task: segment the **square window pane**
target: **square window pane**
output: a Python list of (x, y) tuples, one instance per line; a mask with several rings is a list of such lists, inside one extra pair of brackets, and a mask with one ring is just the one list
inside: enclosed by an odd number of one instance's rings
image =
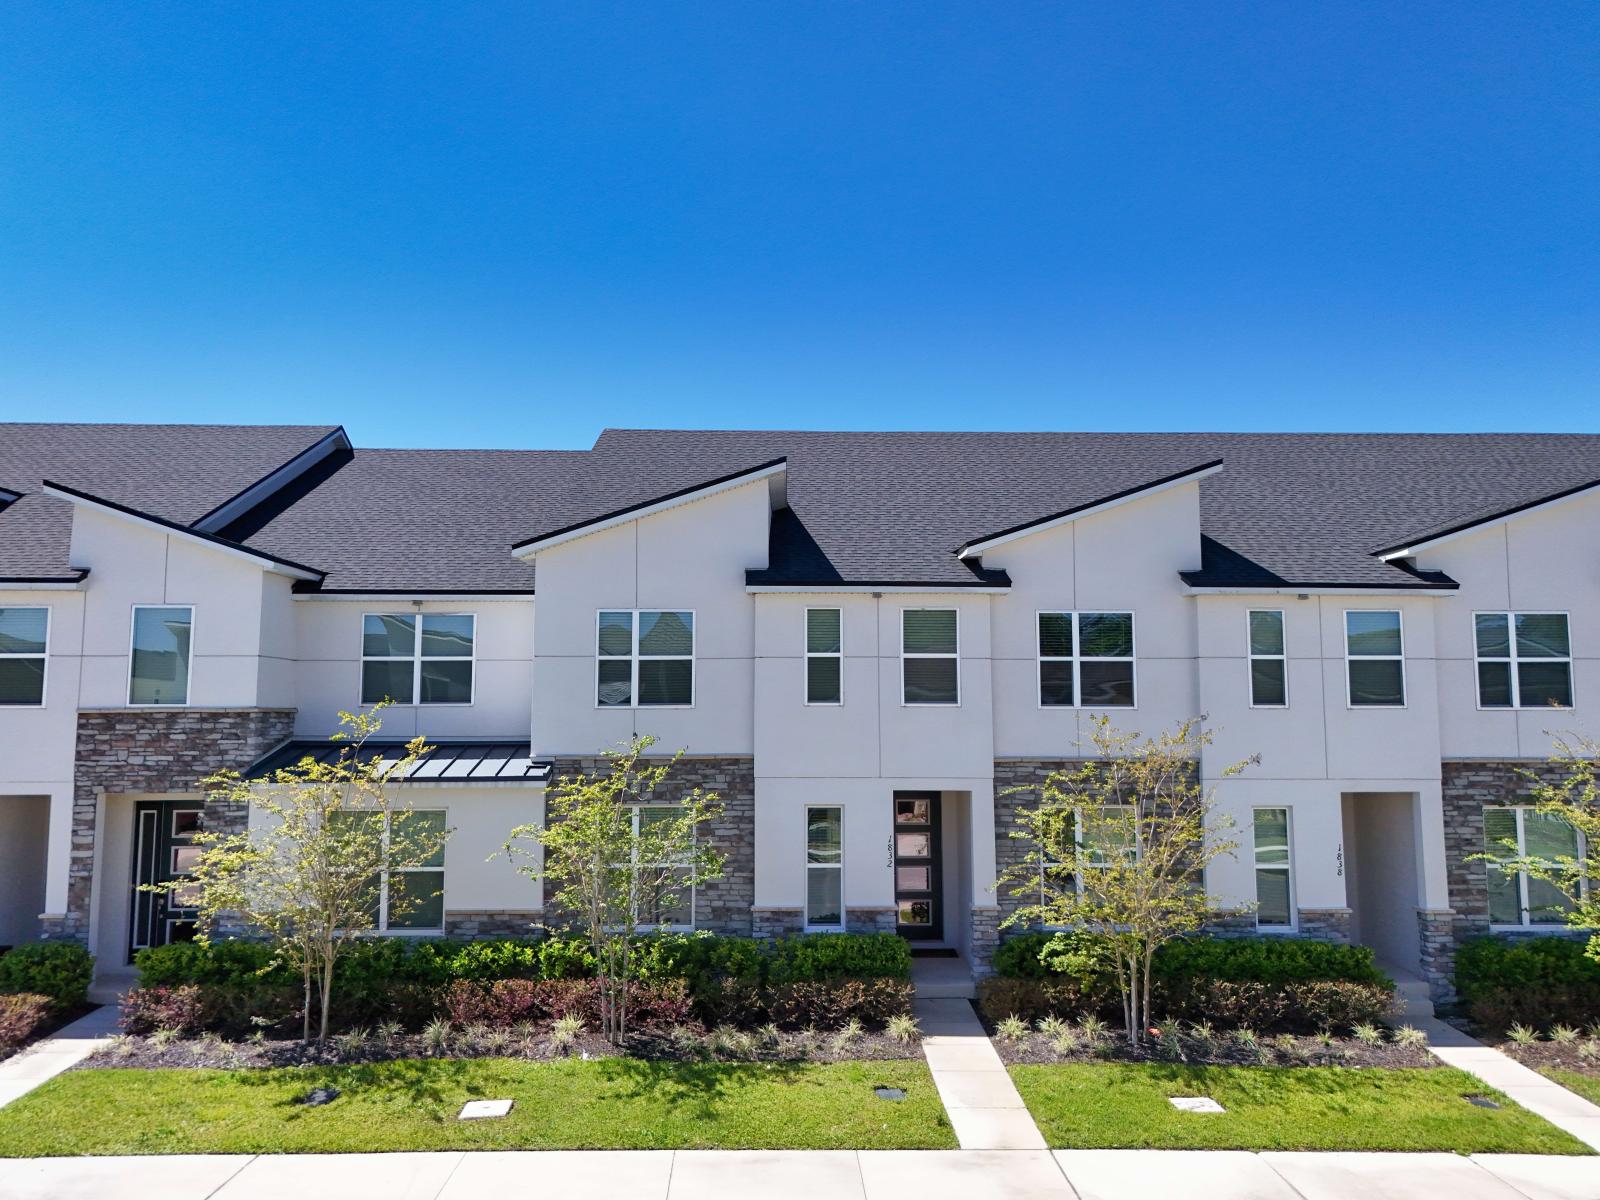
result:
[(931, 833), (907, 833), (896, 833), (896, 857), (925, 858), (931, 857)]
[(430, 871), (394, 872), (390, 877), (388, 928), (393, 929), (439, 929), (443, 927), (444, 901), (443, 895), (444, 872)]
[(655, 660), (641, 659), (639, 663), (639, 704), (643, 706), (652, 705), (690, 705), (693, 697), (693, 663), (688, 660)]
[(1134, 705), (1134, 664), (1130, 661), (1106, 661), (1084, 660), (1080, 662), (1080, 680), (1083, 693), (1081, 703), (1084, 707), (1130, 707)]
[(1250, 666), (1251, 674), (1252, 704), (1263, 707), (1282, 706), (1286, 705), (1286, 662), (1282, 659), (1253, 659)]
[(1287, 864), (1289, 860), (1288, 829), (1287, 809), (1255, 809), (1253, 828), (1256, 863), (1264, 865)]
[(474, 617), (467, 615), (422, 614), (421, 652), (423, 657), (470, 657), (473, 653)]
[(182, 884), (168, 892), (168, 906), (172, 909), (195, 909), (199, 907), (203, 898), (203, 890), (202, 885), (196, 882)]
[(1526, 854), (1530, 857), (1552, 862), (1564, 857), (1577, 857), (1577, 835), (1574, 826), (1560, 818), (1530, 809), (1523, 812), (1524, 837)]
[(1565, 614), (1517, 614), (1515, 618), (1518, 657), (1567, 657), (1570, 653), (1567, 618)]
[(807, 924), (815, 926), (842, 926), (842, 869), (810, 869), (807, 874)]
[(1402, 651), (1400, 616), (1399, 611), (1384, 610), (1380, 611), (1351, 611), (1346, 614), (1348, 654), (1353, 655), (1399, 655)]
[(641, 655), (690, 655), (693, 651), (693, 618), (690, 612), (640, 612), (639, 617), (639, 651)]
[(421, 666), (421, 702), (425, 704), (466, 704), (472, 702), (473, 672), (473, 663), (467, 660), (445, 661), (424, 659)]
[(362, 704), (367, 705), (375, 704), (387, 699), (397, 704), (413, 704), (414, 670), (412, 659), (399, 660), (367, 660), (362, 665)]
[(807, 657), (807, 702), (814, 704), (838, 704), (841, 699), (841, 660), (837, 657)]
[(1397, 706), (1404, 703), (1402, 663), (1397, 660), (1367, 660), (1351, 659), (1349, 664), (1350, 703), (1355, 706)]
[(1283, 628), (1283, 612), (1272, 610), (1258, 610), (1249, 612), (1250, 653), (1254, 655), (1282, 655), (1284, 651)]
[(1510, 651), (1509, 646), (1508, 619), (1505, 614), (1493, 613), (1474, 614), (1476, 651), (1479, 658), (1509, 657)]
[(1133, 655), (1133, 619), (1131, 613), (1080, 613), (1079, 618), (1079, 633), (1081, 641), (1081, 654), (1085, 657), (1128, 657)]
[(958, 699), (958, 673), (957, 660), (953, 658), (905, 658), (903, 662), (904, 702), (908, 704), (955, 704)]
[(837, 861), (842, 849), (842, 809), (835, 807), (814, 807), (808, 809), (807, 838), (808, 853), (812, 862), (824, 862)]
[(173, 837), (188, 837), (199, 831), (201, 811), (197, 809), (182, 809), (173, 811), (171, 815), (171, 833)]
[(601, 656), (629, 656), (633, 653), (632, 628), (633, 614), (629, 612), (600, 612), (597, 639), (597, 653)]
[(188, 608), (163, 608), (138, 608), (134, 615), (133, 644), (129, 703), (179, 705), (187, 703), (187, 695), (192, 613)]
[(932, 922), (932, 902), (928, 900), (900, 900), (897, 905), (897, 918), (899, 924), (907, 926), (930, 926)]
[(1070, 613), (1040, 613), (1038, 618), (1039, 628), (1039, 654), (1043, 657), (1071, 657), (1073, 653), (1073, 641), (1072, 618)]
[(910, 892), (931, 890), (931, 868), (926, 866), (896, 867), (895, 884), (897, 890)]
[(1524, 707), (1547, 707), (1552, 705), (1567, 707), (1572, 706), (1571, 668), (1568, 662), (1551, 662), (1521, 661), (1518, 666), (1519, 703)]
[(1477, 663), (1479, 703), (1483, 707), (1510, 707), (1512, 703), (1511, 680), (1511, 667), (1509, 662), (1501, 661)]
[[(444, 843), (438, 840), (445, 830), (445, 812), (438, 810), (399, 810), (391, 815), (391, 853), (396, 857), (392, 860), (402, 867), (444, 867)], [(429, 854), (422, 856), (417, 853), (420, 849), (435, 844), (436, 848)]]
[(0, 654), (45, 654), (46, 648), (48, 610), (42, 607), (0, 608)]
[(363, 655), (370, 657), (411, 657), (415, 651), (415, 619), (414, 615), (390, 614), (367, 614), (363, 620)]
[(811, 653), (838, 653), (841, 648), (841, 613), (839, 609), (809, 609), (807, 613), (807, 651)]
[(1070, 706), (1074, 704), (1073, 665), (1071, 661), (1058, 661), (1046, 660), (1040, 662), (1040, 703), (1045, 706)]
[(45, 658), (28, 658), (0, 659), (0, 705), (36, 705), (42, 703), (44, 691)]
[(929, 801), (925, 799), (897, 799), (895, 802), (896, 822), (900, 824), (927, 824), (930, 820), (931, 811)]
[(629, 705), (632, 699), (632, 663), (630, 659), (610, 660), (601, 659), (598, 663), (597, 701), (602, 706)]
[(912, 609), (903, 611), (903, 651), (908, 654), (921, 653), (955, 653), (957, 649), (957, 613), (951, 609), (937, 609), (927, 610)]
[(192, 846), (173, 846), (171, 850), (171, 857), (170, 870), (173, 875), (183, 875), (191, 873), (198, 863), (202, 852), (200, 847)]
[(1289, 873), (1284, 870), (1267, 870), (1257, 869), (1256, 874), (1257, 905), (1257, 924), (1265, 926), (1287, 926), (1291, 924)]
[(1487, 875), (1489, 916), (1492, 924), (1501, 925), (1518, 925), (1522, 923), (1517, 875), (1505, 873), (1492, 864), (1487, 864)]

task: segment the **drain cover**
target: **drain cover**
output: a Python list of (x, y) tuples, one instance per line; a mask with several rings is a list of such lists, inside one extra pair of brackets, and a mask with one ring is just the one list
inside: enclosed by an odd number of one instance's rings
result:
[(1502, 1106), (1499, 1103), (1481, 1095), (1473, 1094), (1463, 1097), (1471, 1104), (1482, 1108), (1499, 1110)]
[(1222, 1113), (1226, 1111), (1218, 1102), (1208, 1097), (1171, 1097), (1168, 1102), (1175, 1108), (1181, 1111), (1200, 1113)]
[(321, 1106), (329, 1103), (338, 1098), (340, 1094), (339, 1089), (329, 1087), (313, 1089), (302, 1098), (301, 1103), (307, 1106)]
[(906, 1093), (902, 1088), (881, 1086), (874, 1089), (876, 1097), (881, 1100), (898, 1102), (904, 1100)]
[(513, 1101), (509, 1099), (500, 1100), (480, 1100), (470, 1101), (464, 1104), (458, 1115), (459, 1120), (471, 1120), (503, 1117), (508, 1115), (513, 1105)]

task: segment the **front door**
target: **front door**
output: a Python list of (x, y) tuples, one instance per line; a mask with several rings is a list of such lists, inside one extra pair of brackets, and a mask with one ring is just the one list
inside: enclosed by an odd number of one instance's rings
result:
[(943, 937), (940, 836), (940, 794), (936, 792), (896, 792), (894, 798), (894, 861), (897, 932), (908, 939), (940, 941)]
[(197, 801), (148, 801), (135, 804), (132, 916), (129, 957), (139, 949), (193, 939), (196, 927), (198, 896), (193, 885), (159, 893), (141, 890), (141, 885), (158, 884), (187, 877), (201, 849), (193, 844), (193, 836), (199, 829), (202, 804)]

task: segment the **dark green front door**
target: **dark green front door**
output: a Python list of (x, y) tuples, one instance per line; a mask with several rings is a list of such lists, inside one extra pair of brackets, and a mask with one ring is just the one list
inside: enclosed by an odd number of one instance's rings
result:
[(202, 804), (197, 801), (148, 801), (136, 803), (134, 818), (134, 854), (129, 955), (143, 948), (194, 939), (198, 897), (192, 887), (157, 893), (142, 890), (141, 885), (158, 884), (187, 877), (200, 850), (193, 843), (193, 835), (198, 831)]

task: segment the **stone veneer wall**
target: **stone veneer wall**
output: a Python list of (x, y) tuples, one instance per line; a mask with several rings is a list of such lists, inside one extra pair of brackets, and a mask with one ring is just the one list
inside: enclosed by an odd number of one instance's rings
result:
[[(751, 934), (757, 938), (772, 939), (799, 935), (805, 932), (805, 912), (802, 908), (782, 907), (758, 907), (751, 909)], [(897, 914), (894, 908), (847, 908), (845, 933), (864, 934), (885, 932), (894, 933), (897, 927)]]
[[(104, 797), (112, 793), (200, 793), (202, 780), (223, 768), (243, 769), (290, 738), (295, 713), (293, 709), (82, 710), (78, 717), (67, 913), (41, 923), (43, 938), (86, 942), (93, 903), (97, 819)], [(203, 818), (207, 828), (231, 831), (242, 828), (247, 815), (243, 805), (220, 805), (207, 808)]]
[(445, 912), (445, 937), (465, 939), (529, 938), (542, 935), (543, 910), (512, 911), (476, 911), (463, 910)]
[[(663, 794), (648, 798), (653, 803), (670, 803), (696, 786), (717, 794), (724, 812), (709, 826), (710, 841), (726, 856), (721, 877), (697, 888), (695, 902), (696, 927), (719, 933), (749, 936), (752, 932), (752, 908), (754, 896), (754, 759), (741, 757), (684, 757), (678, 760), (665, 781)], [(604, 774), (609, 766), (604, 758), (555, 758), (551, 775), (552, 779), (577, 773)]]

